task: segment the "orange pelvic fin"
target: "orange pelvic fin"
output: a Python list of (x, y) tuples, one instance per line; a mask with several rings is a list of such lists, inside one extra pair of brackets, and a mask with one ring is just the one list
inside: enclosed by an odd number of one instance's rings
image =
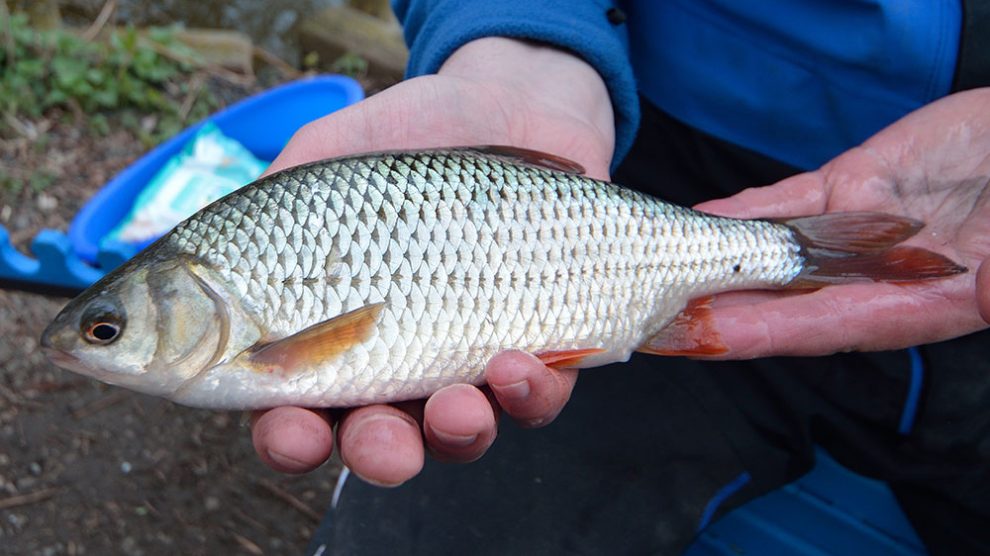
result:
[(250, 363), (261, 372), (291, 374), (311, 367), (315, 364), (331, 359), (367, 339), (373, 330), (379, 314), (384, 304), (378, 303), (365, 306), (311, 326), (295, 334), (269, 343), (258, 345), (251, 350), (247, 358)]
[(805, 258), (805, 270), (787, 286), (791, 288), (816, 288), (831, 284), (865, 281), (896, 282), (909, 282), (944, 277), (966, 272), (967, 269), (944, 256), (922, 248), (896, 245), (916, 234), (924, 226), (920, 221), (888, 214), (864, 212), (826, 214), (778, 221), (791, 228), (801, 246), (801, 253)]
[(572, 368), (577, 368), (586, 357), (604, 352), (606, 350), (599, 348), (591, 348), (587, 349), (568, 350), (558, 351), (549, 351), (536, 354), (537, 357), (547, 366), (559, 369)]
[(710, 356), (725, 353), (729, 350), (722, 342), (719, 333), (714, 329), (711, 305), (714, 298), (708, 295), (707, 297), (691, 300), (686, 308), (675, 317), (673, 321), (639, 347), (637, 351), (649, 354), (671, 356)]

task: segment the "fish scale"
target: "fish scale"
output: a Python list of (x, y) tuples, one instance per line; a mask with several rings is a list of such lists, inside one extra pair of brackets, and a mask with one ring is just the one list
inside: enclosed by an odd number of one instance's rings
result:
[[(636, 349), (657, 353), (718, 353), (717, 341), (690, 336), (704, 319), (693, 301), (726, 290), (814, 286), (866, 279), (897, 281), (934, 278), (966, 271), (942, 256), (912, 247), (891, 247), (918, 231), (919, 223), (899, 217), (873, 214), (826, 215), (782, 222), (736, 220), (707, 215), (573, 172), (574, 163), (532, 151), (497, 147), (366, 154), (304, 165), (268, 176), (208, 206), (71, 303), (47, 329), (41, 341), (64, 365), (110, 382), (166, 396), (185, 404), (218, 408), (253, 408), (287, 404), (334, 407), (417, 398), (453, 383), (481, 383), (485, 361), (507, 348), (560, 356), (568, 365), (586, 367), (624, 360)], [(85, 339), (100, 318), (121, 338)]]

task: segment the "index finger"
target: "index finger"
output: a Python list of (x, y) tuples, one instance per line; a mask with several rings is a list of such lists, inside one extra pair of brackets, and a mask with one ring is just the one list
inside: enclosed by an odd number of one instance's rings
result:
[(728, 351), (717, 358), (725, 359), (745, 359), (775, 355), (810, 356), (849, 351), (898, 349), (964, 334), (981, 327), (972, 311), (971, 301), (947, 295), (934, 284), (897, 285), (872, 283), (832, 286), (814, 292), (784, 297), (768, 294), (753, 303), (732, 303), (733, 293), (718, 297), (712, 311), (713, 327)]

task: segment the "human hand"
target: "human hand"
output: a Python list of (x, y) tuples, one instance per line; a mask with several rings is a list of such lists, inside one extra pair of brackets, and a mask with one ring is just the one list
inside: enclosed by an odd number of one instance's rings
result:
[(722, 215), (747, 218), (796, 216), (846, 211), (876, 211), (908, 216), (927, 224), (909, 243), (936, 251), (968, 267), (970, 272), (950, 278), (907, 284), (869, 283), (832, 286), (810, 293), (733, 293), (718, 296), (713, 306), (714, 328), (729, 351), (718, 358), (739, 359), (775, 355), (821, 355), (844, 351), (895, 349), (952, 338), (986, 328), (990, 322), (990, 88), (956, 94), (914, 112), (814, 172), (805, 173), (766, 187), (749, 189), (729, 198), (704, 203), (695, 208)]
[[(364, 101), (309, 124), (298, 132), (271, 166), (268, 173), (310, 161), (356, 153), (395, 149), (480, 145), (510, 145), (548, 152), (580, 162), (591, 176), (607, 180), (614, 139), (614, 124), (609, 96), (598, 74), (580, 59), (559, 50), (508, 39), (490, 38), (470, 42), (452, 55), (436, 75), (410, 79)], [(576, 379), (576, 371), (551, 369), (529, 354), (508, 351), (493, 358), (486, 368), (487, 389), (461, 384), (442, 389), (425, 401), (362, 407), (346, 411), (338, 424), (337, 437), (342, 460), (360, 477), (380, 485), (398, 485), (416, 475), (422, 467), (425, 449), (445, 461), (472, 461), (482, 456), (496, 437), (496, 420), (501, 409), (528, 427), (549, 423), (566, 403)], [(253, 442), (261, 460), (278, 471), (300, 473), (314, 469), (328, 458), (334, 446), (333, 419), (324, 411), (285, 407), (253, 415)]]

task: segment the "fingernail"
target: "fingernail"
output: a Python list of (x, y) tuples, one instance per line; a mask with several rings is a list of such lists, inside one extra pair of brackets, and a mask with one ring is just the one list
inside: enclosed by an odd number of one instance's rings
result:
[(356, 472), (353, 472), (357, 475), (364, 481), (374, 486), (385, 488), (394, 488), (402, 485), (405, 481), (392, 483), (380, 481), (372, 478), (367, 477)]
[(443, 444), (449, 447), (461, 448), (470, 446), (476, 442), (478, 438), (478, 434), (466, 435), (459, 435), (442, 431), (433, 427), (430, 427), (430, 431), (433, 436)]
[(497, 392), (502, 397), (514, 400), (521, 400), (527, 398), (530, 393), (530, 385), (526, 379), (507, 385), (491, 385), (491, 388)]
[(296, 469), (304, 469), (310, 467), (309, 465), (303, 462), (276, 451), (270, 450), (270, 449), (266, 451), (269, 458), (283, 468)]
[[(384, 423), (387, 429), (389, 422), (397, 424), (399, 423), (410, 424), (418, 429), (418, 425), (411, 421), (411, 418), (407, 420), (399, 416), (391, 414), (376, 414), (374, 415), (363, 415), (354, 422), (350, 423), (346, 428), (345, 433), (347, 440), (367, 434), (367, 431), (371, 430), (373, 425), (377, 423)], [(345, 438), (341, 438), (341, 442), (345, 441)]]

